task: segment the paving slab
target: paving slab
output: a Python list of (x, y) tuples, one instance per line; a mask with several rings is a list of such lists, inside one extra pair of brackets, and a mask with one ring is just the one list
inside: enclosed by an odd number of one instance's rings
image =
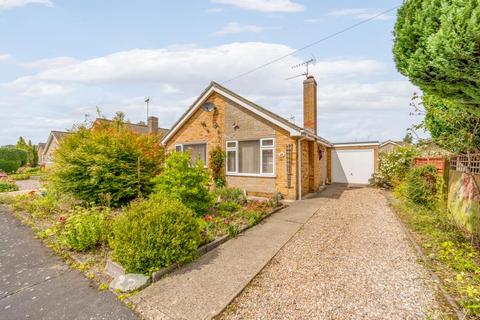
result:
[(150, 286), (129, 299), (137, 306), (135, 310), (147, 319), (209, 319), (221, 312), (241, 291), (317, 210), (319, 202), (315, 200), (308, 200), (292, 203), (289, 207), (274, 214), (261, 223), (235, 238), (230, 240), (204, 255), (194, 262), (187, 265)]
[(40, 240), (36, 239), (33, 232), (27, 227), (22, 225), (7, 211), (6, 207), (0, 205), (0, 320), (23, 319), (137, 319), (136, 315), (120, 301), (109, 291), (100, 292), (95, 288), (90, 287), (90, 282), (78, 271), (69, 269), (65, 263), (53, 254), (51, 250), (44, 246)]

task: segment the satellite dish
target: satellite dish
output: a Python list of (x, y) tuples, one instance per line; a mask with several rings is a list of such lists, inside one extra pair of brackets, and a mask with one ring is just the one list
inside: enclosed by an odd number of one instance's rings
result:
[(212, 112), (216, 108), (214, 104), (211, 102), (207, 102), (202, 105), (202, 109), (207, 112)]

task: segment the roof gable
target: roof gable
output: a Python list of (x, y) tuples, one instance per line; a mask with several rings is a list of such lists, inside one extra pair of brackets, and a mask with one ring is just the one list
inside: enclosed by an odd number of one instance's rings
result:
[(212, 82), (187, 110), (176, 122), (162, 140), (162, 144), (166, 144), (183, 125), (202, 105), (208, 98), (214, 92), (237, 104), (254, 113), (269, 122), (287, 131), (292, 136), (308, 136), (318, 140), (325, 145), (330, 146), (330, 143), (325, 139), (315, 135), (268, 110), (260, 106), (229, 90), (215, 82)]

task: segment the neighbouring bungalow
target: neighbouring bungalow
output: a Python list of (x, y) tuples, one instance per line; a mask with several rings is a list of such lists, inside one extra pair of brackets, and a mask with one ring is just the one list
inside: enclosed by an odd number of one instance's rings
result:
[(54, 152), (57, 148), (61, 140), (69, 134), (69, 132), (63, 131), (51, 131), (48, 138), (43, 150), (42, 161), (42, 165), (45, 166), (49, 166), (53, 164), (53, 158)]
[(397, 148), (405, 145), (406, 144), (402, 141), (398, 141), (388, 140), (380, 144), (379, 148), (381, 152), (387, 153), (392, 151)]
[(279, 191), (285, 199), (300, 199), (307, 194), (316, 192), (327, 183), (336, 182), (354, 184), (366, 184), (376, 170), (378, 158), (378, 142), (334, 144), (317, 135), (317, 83), (313, 76), (308, 76), (303, 83), (303, 103), (304, 125), (300, 127), (216, 83), (212, 82), (161, 140), (167, 151), (191, 151), (192, 158), (202, 160), (208, 167), (210, 151), (219, 146), (226, 153), (226, 178), (228, 187), (237, 187), (252, 195), (263, 196), (270, 196)]
[[(153, 116), (149, 116), (147, 121), (147, 125), (141, 124), (125, 123), (126, 128), (136, 133), (141, 135), (148, 134), (157, 134), (160, 138), (164, 137), (169, 130), (164, 128), (159, 128), (159, 122), (158, 118)], [(112, 120), (101, 118), (97, 118), (92, 124), (92, 129), (100, 125), (108, 124), (112, 123)]]

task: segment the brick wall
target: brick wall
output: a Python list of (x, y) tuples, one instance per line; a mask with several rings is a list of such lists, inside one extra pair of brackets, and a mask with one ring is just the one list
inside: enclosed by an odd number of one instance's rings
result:
[[(206, 112), (202, 109), (197, 110), (173, 136), (167, 143), (166, 148), (168, 152), (174, 150), (176, 144), (192, 142), (207, 142), (207, 152), (218, 145), (225, 151), (225, 141), (241, 139), (255, 139), (275, 137), (275, 164), (276, 178), (261, 177), (227, 176), (227, 185), (234, 187), (239, 187), (254, 195), (271, 195), (277, 190), (287, 199), (295, 199), (297, 194), (296, 182), (297, 170), (297, 145), (296, 140), (291, 138), (288, 132), (269, 123), (250, 111), (217, 94), (213, 93), (206, 101), (214, 103), (217, 108), (216, 112)], [(288, 186), (286, 150), (289, 144), (293, 145), (291, 167), (291, 187)]]

